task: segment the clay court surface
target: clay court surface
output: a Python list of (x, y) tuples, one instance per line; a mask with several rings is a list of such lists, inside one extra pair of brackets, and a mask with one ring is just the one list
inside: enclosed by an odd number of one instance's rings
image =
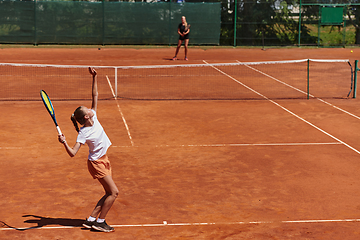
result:
[[(0, 101), (0, 177), (1, 181), (0, 204), (0, 239), (360, 239), (360, 103), (358, 99), (330, 98), (326, 99), (299, 99), (219, 101), (165, 101), (101, 100), (98, 106), (98, 117), (113, 144), (108, 153), (113, 169), (113, 177), (119, 188), (120, 194), (105, 220), (116, 228), (114, 233), (102, 233), (83, 229), (81, 225), (103, 193), (102, 187), (87, 171), (87, 146), (83, 146), (74, 158), (70, 158), (57, 140), (57, 132), (41, 101)], [(310, 58), (327, 59), (349, 59), (351, 63), (360, 58), (360, 49), (339, 49), (280, 49), (202, 48), (194, 47), (189, 49), (189, 61), (170, 61), (176, 49), (172, 47), (154, 48), (64, 48), (29, 47), (29, 48), (0, 48), (0, 62), (102, 66), (183, 64), (231, 62), (269, 61)], [(81, 105), (90, 106), (90, 101), (54, 101), (57, 120), (69, 143), (74, 144), (77, 135), (69, 118), (74, 109)], [(178, 57), (183, 59), (183, 48)]]

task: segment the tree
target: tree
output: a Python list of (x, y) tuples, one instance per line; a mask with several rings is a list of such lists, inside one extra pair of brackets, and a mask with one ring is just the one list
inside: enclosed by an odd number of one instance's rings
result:
[[(297, 43), (299, 27), (298, 14), (296, 11), (298, 5), (295, 0), (241, 0), (238, 4), (238, 14), (237, 21), (238, 25), (237, 32), (238, 32), (237, 37), (239, 43), (243, 45), (261, 45), (263, 40), (264, 45), (292, 45)], [(303, 25), (301, 26), (302, 32), (302, 36), (309, 37), (307, 26)], [(310, 37), (308, 41), (316, 41), (316, 39)]]
[(360, 6), (358, 5), (353, 7), (350, 5), (347, 10), (347, 15), (351, 23), (355, 28), (356, 29), (355, 34), (355, 44), (360, 44), (360, 24), (359, 26), (360, 18)]

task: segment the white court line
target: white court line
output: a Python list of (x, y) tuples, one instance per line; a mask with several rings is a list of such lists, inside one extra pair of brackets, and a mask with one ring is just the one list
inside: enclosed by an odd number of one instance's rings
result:
[(316, 99), (332, 107), (345, 113), (360, 120), (360, 117), (353, 114), (334, 105), (328, 102), (323, 100), (323, 99), (318, 98)]
[[(344, 223), (353, 222), (360, 222), (360, 219), (322, 219), (316, 220), (298, 220), (276, 221), (254, 221), (246, 222), (242, 221), (238, 222), (217, 222), (219, 223), (212, 222), (206, 223), (208, 222), (196, 223), (168, 223), (167, 221), (163, 221), (163, 223), (153, 224), (137, 224), (111, 225), (112, 227), (117, 228), (143, 227), (155, 227), (178, 226), (198, 226), (221, 225), (253, 225), (266, 224), (281, 223), (285, 224), (312, 223), (333, 223), (346, 222)], [(5, 231), (16, 230), (20, 231), (29, 230), (43, 230), (60, 229), (64, 229), (79, 228), (82, 226), (64, 226), (42, 227), (38, 227), (34, 227), (24, 228), (0, 228), (0, 231)]]
[(284, 107), (278, 103), (270, 99), (264, 95), (258, 92), (244, 84), (238, 80), (222, 71), (214, 66), (213, 66), (205, 61), (202, 62), (204, 62), (207, 64), (208, 64), (216, 70), (228, 77), (234, 81), (240, 84), (246, 88), (260, 96), (279, 107), (290, 114), (302, 121), (306, 123), (316, 129), (335, 140), (341, 143), (352, 150), (359, 154), (360, 154), (360, 151), (356, 149), (348, 144), (344, 142), (327, 132), (301, 117), (288, 109)]
[(127, 131), (128, 136), (132, 146), (134, 146), (134, 143), (132, 139), (128, 125), (126, 121), (123, 113), (121, 109), (115, 94), (110, 81), (107, 75), (106, 74), (106, 78), (107, 80), (112, 93), (117, 105), (118, 109), (119, 112), (122, 118), (124, 124)]
[[(231, 147), (252, 146), (301, 146), (322, 145), (342, 145), (342, 143), (338, 142), (327, 142), (322, 143), (249, 143), (229, 144), (199, 144), (179, 145), (160, 145), (148, 146), (151, 147), (159, 147), (157, 148), (166, 147)], [(120, 148), (126, 148), (130, 146), (113, 146), (111, 147)], [(140, 146), (131, 146), (134, 147), (142, 147)], [(146, 146), (141, 146), (144, 147), (148, 147)]]
[[(307, 95), (307, 92), (305, 92), (297, 88), (282, 81), (278, 79), (277, 79), (274, 77), (265, 73), (254, 68), (248, 65), (245, 64), (243, 65), (259, 73), (276, 81), (291, 88), (304, 94)], [(237, 60), (235, 60), (239, 63), (243, 63), (241, 62)], [(313, 95), (309, 94), (309, 96), (314, 97)]]
[(116, 100), (116, 96), (113, 89), (110, 81), (107, 75), (106, 74), (106, 78), (107, 80), (113, 96)]
[(121, 109), (117, 99), (115, 99), (119, 112), (122, 118), (124, 124), (127, 131), (128, 136), (132, 146), (134, 146), (134, 142), (133, 142), (132, 138), (128, 125), (126, 121), (123, 113)]
[(250, 144), (252, 143), (245, 144), (247, 143), (241, 144), (204, 144), (186, 145), (157, 145), (154, 147), (232, 147), (251, 146), (301, 146), (320, 145), (341, 145), (341, 143), (337, 142), (330, 142), (326, 143), (260, 143)]
[(323, 220), (319, 219), (321, 220), (308, 220), (278, 221), (262, 221), (240, 222), (221, 222), (217, 223), (213, 222), (207, 223), (206, 222), (200, 223), (169, 223), (165, 221), (164, 220), (162, 224), (149, 224), (127, 225), (113, 225), (111, 226), (119, 228), (124, 227), (154, 227), (175, 226), (196, 226), (217, 225), (236, 225), (257, 224), (263, 224), (284, 223), (322, 223), (343, 222), (360, 222), (360, 219), (327, 219)]
[[(135, 146), (133, 142), (132, 142), (131, 146), (120, 146), (112, 145), (112, 147), (117, 148), (124, 148), (135, 147), (139, 148), (144, 147), (159, 147), (157, 148), (166, 147), (232, 147), (251, 146), (301, 146), (322, 145), (342, 145), (342, 143), (338, 142), (333, 142), (303, 143), (244, 143), (222, 144), (194, 144), (166, 145), (151, 145)], [(23, 149), (34, 148), (33, 146), (29, 147), (0, 147), (0, 150), (16, 150)], [(49, 146), (48, 146), (45, 148), (54, 148)], [(130, 138), (131, 140), (131, 136), (129, 132)]]
[[(274, 80), (291, 88), (306, 95), (307, 95), (307, 93), (301, 90), (275, 78), (267, 74), (252, 67), (248, 65), (244, 65), (247, 67)], [(360, 120), (360, 117), (353, 114), (334, 105), (322, 99), (318, 98), (316, 98), (318, 100), (330, 106), (347, 114)], [(314, 96), (310, 94), (309, 95), (309, 96), (315, 98)], [(238, 63), (242, 63), (240, 61), (236, 60)]]

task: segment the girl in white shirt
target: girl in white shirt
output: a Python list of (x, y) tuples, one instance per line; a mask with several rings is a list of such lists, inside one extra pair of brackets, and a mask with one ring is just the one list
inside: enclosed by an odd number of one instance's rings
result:
[[(81, 106), (77, 108), (71, 118), (78, 133), (78, 136), (75, 145), (72, 147), (69, 146), (64, 135), (59, 135), (58, 139), (64, 146), (68, 154), (72, 157), (74, 157), (82, 145), (87, 144), (89, 148), (88, 162), (88, 169), (93, 178), (98, 180), (102, 185), (105, 191), (105, 195), (100, 199), (90, 216), (84, 223), (83, 226), (87, 228), (93, 228), (99, 231), (108, 232), (114, 231), (114, 228), (106, 224), (105, 217), (116, 199), (118, 195), (119, 191), (111, 176), (111, 165), (106, 154), (108, 148), (110, 147), (111, 143), (100, 123), (97, 118), (96, 112), (98, 99), (97, 80), (97, 72), (93, 69), (89, 67), (89, 73), (93, 76), (92, 93), (92, 104), (91, 109)], [(83, 126), (79, 129), (77, 122)]]

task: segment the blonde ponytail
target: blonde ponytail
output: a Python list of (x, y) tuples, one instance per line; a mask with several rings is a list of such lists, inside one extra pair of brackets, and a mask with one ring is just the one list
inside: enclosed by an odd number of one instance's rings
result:
[(185, 30), (189, 29), (188, 28), (188, 22), (187, 24), (186, 17), (185, 16), (181, 16), (186, 20), (184, 22)]
[(77, 132), (79, 132), (79, 128), (75, 117), (73, 113), (71, 116), (71, 120)]

